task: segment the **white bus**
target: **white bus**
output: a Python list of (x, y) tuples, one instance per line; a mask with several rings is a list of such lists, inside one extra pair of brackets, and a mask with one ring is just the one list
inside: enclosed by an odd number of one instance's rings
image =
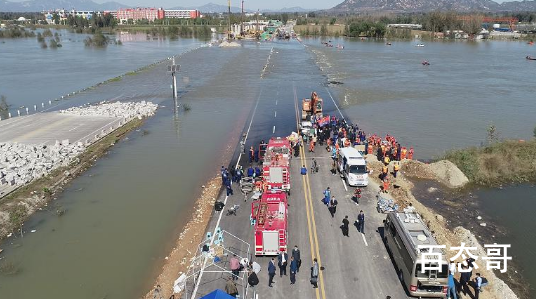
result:
[[(419, 297), (445, 298), (448, 288), (448, 263), (444, 258), (441, 264), (440, 271), (436, 270), (427, 270), (422, 273), (421, 262), (421, 254), (429, 249), (419, 249), (418, 245), (438, 245), (431, 233), (417, 213), (389, 213), (384, 223), (384, 241), (387, 248), (390, 253), (397, 268), (399, 277), (411, 296)], [(440, 265), (432, 265), (427, 265), (437, 267)]]
[(347, 181), (348, 185), (353, 186), (368, 186), (368, 172), (367, 168), (366, 161), (362, 155), (360, 154), (358, 150), (352, 147), (344, 147), (339, 150), (338, 168), (341, 175)]

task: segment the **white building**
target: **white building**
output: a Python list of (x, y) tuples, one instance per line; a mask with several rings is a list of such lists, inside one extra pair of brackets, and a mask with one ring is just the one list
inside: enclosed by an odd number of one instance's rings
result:
[(197, 10), (165, 10), (164, 14), (165, 18), (169, 18), (188, 19), (195, 19), (200, 17), (200, 12)]

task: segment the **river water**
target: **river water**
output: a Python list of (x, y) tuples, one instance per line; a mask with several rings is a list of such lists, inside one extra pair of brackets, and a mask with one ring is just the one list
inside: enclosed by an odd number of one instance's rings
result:
[[(529, 97), (535, 90), (531, 82), (531, 66), (524, 58), (530, 49), (522, 43), (510, 42), (464, 43), (429, 43), (423, 48), (415, 48), (411, 42), (396, 42), (389, 48), (382, 43), (342, 40), (334, 41), (346, 45), (344, 50), (322, 47), (318, 39), (305, 40), (306, 48), (296, 42), (246, 43), (240, 49), (198, 48), (206, 42), (190, 39), (146, 41), (143, 37), (121, 37), (124, 46), (109, 45), (106, 49), (84, 48), (83, 37), (62, 31), (62, 49), (41, 49), (35, 39), (9, 40), (0, 45), (0, 66), (13, 71), (0, 73), (0, 94), (6, 95), (13, 107), (34, 105), (95, 84), (171, 56), (182, 54), (176, 62), (182, 65), (179, 77), (180, 101), (190, 104), (190, 112), (175, 108), (164, 63), (136, 74), (86, 91), (58, 102), (58, 108), (109, 99), (134, 100), (151, 100), (161, 105), (156, 116), (148, 120), (142, 128), (112, 148), (109, 154), (81, 177), (75, 180), (47, 210), (35, 214), (25, 226), (27, 232), (33, 229), (38, 231), (3, 242), (2, 262), (17, 270), (13, 275), (0, 275), (0, 298), (7, 298), (135, 298), (147, 290), (181, 226), (191, 213), (191, 205), (201, 190), (200, 185), (216, 174), (223, 153), (235, 148), (227, 140), (242, 133), (243, 126), (257, 99), (264, 98), (259, 107), (260, 120), (271, 134), (274, 116), (263, 116), (263, 105), (273, 105), (270, 99), (292, 101), (292, 88), (295, 84), (298, 97), (303, 97), (312, 89), (317, 89), (326, 101), (331, 94), (342, 106), (346, 115), (359, 123), (367, 132), (392, 133), (404, 143), (416, 147), (416, 158), (429, 159), (447, 149), (479, 144), (485, 139), (487, 126), (494, 123), (503, 137), (530, 138), (536, 105)], [(534, 251), (536, 244), (532, 238), (525, 243), (516, 242), (522, 232), (514, 221), (503, 221), (501, 215), (509, 208), (513, 216), (518, 211), (511, 206), (486, 203), (486, 215), (509, 231), (503, 241)], [(289, 110), (279, 112), (275, 134), (287, 134), (295, 113)], [(535, 202), (527, 199), (531, 189), (511, 188), (518, 195), (520, 203), (533, 210)], [(326, 80), (344, 83), (325, 88), (317, 83), (323, 79), (315, 64), (321, 67)], [(264, 79), (260, 75), (272, 47), (274, 48)], [(251, 132), (252, 140), (267, 137), (266, 131)], [(67, 209), (64, 216), (55, 216), (55, 208)], [(424, 58), (433, 64), (426, 68), (419, 63)], [(332, 105), (326, 105), (326, 113), (335, 114)], [(30, 68), (35, 72), (15, 71)], [(505, 191), (490, 190), (491, 195)]]

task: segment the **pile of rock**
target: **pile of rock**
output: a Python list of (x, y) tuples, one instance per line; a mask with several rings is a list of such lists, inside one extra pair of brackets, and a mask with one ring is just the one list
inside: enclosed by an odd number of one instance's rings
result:
[(130, 119), (137, 117), (146, 117), (154, 115), (158, 105), (151, 102), (142, 101), (140, 102), (104, 102), (94, 105), (89, 105), (81, 107), (74, 107), (59, 111), (59, 113), (71, 115), (84, 116), (99, 116), (118, 117)]
[(85, 150), (83, 143), (73, 144), (69, 144), (68, 139), (61, 142), (57, 141), (55, 145), (51, 146), (41, 145), (28, 145), (16, 143), (0, 143), (0, 188), (10, 187), (23, 185), (28, 183), (35, 179), (45, 176), (51, 171), (58, 167), (68, 165), (74, 158)]

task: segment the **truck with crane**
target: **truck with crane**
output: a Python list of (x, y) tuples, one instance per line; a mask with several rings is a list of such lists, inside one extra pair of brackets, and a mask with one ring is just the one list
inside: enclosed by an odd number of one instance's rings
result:
[(309, 120), (313, 121), (313, 119), (318, 119), (323, 117), (322, 110), (323, 106), (323, 102), (322, 98), (319, 97), (316, 92), (313, 91), (310, 98), (303, 99), (302, 102), (302, 120)]

